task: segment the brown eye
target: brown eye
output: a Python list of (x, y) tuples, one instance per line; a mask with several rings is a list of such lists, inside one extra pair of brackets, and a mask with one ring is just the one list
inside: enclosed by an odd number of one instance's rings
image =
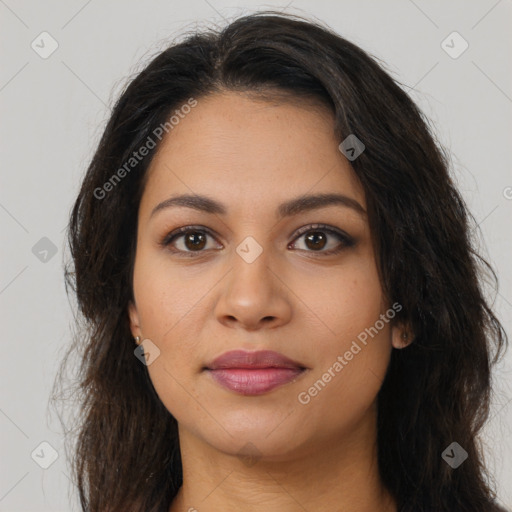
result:
[(319, 231), (314, 231), (316, 232), (312, 232), (305, 237), (305, 241), (308, 248), (315, 250), (322, 249), (324, 248), (327, 242), (327, 238), (323, 232)]
[(191, 231), (184, 235), (184, 243), (187, 249), (194, 250), (198, 250), (203, 249), (206, 244), (206, 238), (204, 234), (200, 232), (195, 231)]
[(160, 243), (164, 247), (169, 247), (171, 251), (178, 253), (196, 253), (205, 252), (204, 249), (207, 248), (208, 242), (208, 237), (213, 238), (213, 237), (209, 232), (204, 229), (195, 228), (190, 226), (178, 229), (167, 235)]
[[(322, 255), (336, 254), (344, 249), (355, 245), (356, 241), (351, 237), (345, 233), (334, 228), (322, 225), (316, 224), (301, 229), (299, 234), (293, 243), (288, 246), (290, 248)], [(192, 226), (187, 226), (178, 229), (165, 236), (160, 245), (179, 255), (191, 256), (195, 253), (199, 254), (205, 252), (213, 247), (207, 247), (209, 237), (215, 240), (214, 236), (205, 228), (201, 228)], [(303, 237), (305, 247), (296, 247), (297, 243)], [(220, 244), (212, 248), (217, 249), (223, 248)]]
[[(326, 255), (335, 254), (348, 247), (354, 246), (356, 242), (354, 239), (345, 233), (334, 228), (323, 225), (315, 224), (301, 229), (294, 242), (289, 247), (294, 248), (308, 252), (319, 253), (319, 255)], [(297, 243), (302, 237), (305, 248), (301, 247), (295, 247)], [(338, 244), (331, 241), (338, 239)]]

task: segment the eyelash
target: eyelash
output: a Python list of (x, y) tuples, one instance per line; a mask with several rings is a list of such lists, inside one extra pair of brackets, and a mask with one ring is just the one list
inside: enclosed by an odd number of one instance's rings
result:
[[(330, 234), (335, 236), (341, 241), (341, 246), (337, 248), (326, 251), (322, 250), (317, 251), (301, 249), (303, 251), (313, 253), (317, 253), (324, 256), (338, 254), (346, 248), (354, 246), (357, 241), (344, 232), (324, 224), (313, 224), (299, 229), (295, 236), (293, 243), (295, 243), (301, 236), (310, 232), (321, 232)], [(168, 234), (160, 241), (159, 245), (165, 248), (168, 248), (174, 253), (179, 253), (188, 257), (195, 257), (195, 254), (200, 254), (206, 252), (206, 250), (190, 251), (185, 251), (176, 249), (170, 249), (172, 243), (178, 238), (191, 232), (197, 232), (205, 234), (215, 238), (209, 229), (199, 226), (186, 226), (177, 229)]]

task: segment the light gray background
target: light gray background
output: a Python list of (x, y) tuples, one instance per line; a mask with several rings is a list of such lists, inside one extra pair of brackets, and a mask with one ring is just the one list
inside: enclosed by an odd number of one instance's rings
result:
[[(76, 499), (68, 496), (69, 479), (60, 424), (54, 414), (47, 414), (48, 397), (57, 367), (70, 336), (73, 319), (64, 289), (62, 263), (68, 256), (63, 240), (68, 215), (79, 184), (109, 114), (109, 110), (128, 76), (136, 71), (169, 40), (185, 31), (215, 23), (224, 25), (226, 19), (267, 7), (284, 8), (288, 3), (220, 0), (158, 1), (30, 1), (0, 0), (0, 33), (2, 61), (0, 72), (1, 158), (0, 221), (2, 230), (0, 288), (2, 340), (0, 420), (1, 438), (0, 511), (39, 511), (78, 510)], [(453, 152), (453, 173), (482, 230), (482, 250), (497, 270), (501, 283), (494, 307), (509, 333), (512, 325), (512, 271), (511, 267), (512, 159), (511, 0), (424, 1), (293, 0), (286, 11), (315, 17), (386, 62), (391, 73), (411, 90), (412, 97), (435, 123), (440, 140)], [(501, 502), (512, 508), (512, 393), (511, 389), (512, 353), (508, 354), (497, 373), (491, 421), (484, 432), (489, 464), (496, 476)], [(50, 443), (60, 456), (48, 469), (42, 469), (30, 456), (43, 440)], [(51, 56), (44, 60), (30, 46), (43, 30), (49, 32), (60, 46)], [(440, 43), (455, 30), (469, 43), (469, 48), (455, 60), (446, 53)], [(31, 249), (45, 236), (58, 248), (56, 254), (43, 263)], [(44, 446), (37, 451), (40, 461), (48, 460), (50, 449)]]

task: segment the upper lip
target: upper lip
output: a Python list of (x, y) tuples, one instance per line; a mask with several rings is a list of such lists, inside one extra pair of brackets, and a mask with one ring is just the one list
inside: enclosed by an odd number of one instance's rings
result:
[(251, 352), (242, 350), (234, 350), (223, 353), (205, 367), (210, 370), (232, 368), (247, 368), (251, 369), (266, 368), (296, 368), (305, 369), (303, 365), (277, 352), (268, 350), (256, 351)]

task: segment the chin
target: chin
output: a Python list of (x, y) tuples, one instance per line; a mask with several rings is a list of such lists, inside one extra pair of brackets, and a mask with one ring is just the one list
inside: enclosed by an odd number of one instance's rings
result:
[(312, 448), (316, 435), (315, 431), (308, 433), (291, 414), (288, 418), (285, 414), (281, 416), (275, 415), (261, 418), (261, 412), (258, 419), (258, 414), (248, 415), (242, 419), (238, 413), (236, 418), (224, 418), (223, 425), (227, 431), (218, 428), (214, 431), (203, 431), (198, 434), (217, 450), (232, 455), (253, 457), (268, 461), (274, 461), (287, 460), (307, 453), (308, 447)]

